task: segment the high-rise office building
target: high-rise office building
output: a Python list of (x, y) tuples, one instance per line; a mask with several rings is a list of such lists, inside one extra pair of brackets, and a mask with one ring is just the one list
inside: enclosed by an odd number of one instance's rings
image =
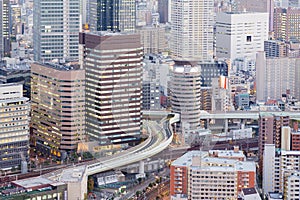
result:
[(288, 7), (290, 8), (275, 8), (274, 11), (274, 22), (273, 20), (274, 35), (275, 39), (281, 39), (287, 41), (299, 41), (300, 39), (300, 8)]
[(162, 23), (166, 23), (170, 21), (170, 9), (171, 5), (170, 7), (171, 1), (169, 0), (158, 0), (158, 10), (159, 16), (160, 21), (158, 22)]
[(217, 13), (216, 26), (216, 56), (219, 58), (224, 58), (231, 59), (232, 61), (238, 58), (246, 58), (255, 60), (256, 52), (259, 51), (263, 51), (264, 47), (264, 41), (268, 39), (268, 13), (258, 13), (236, 12), (227, 12), (225, 13)]
[(23, 90), (22, 85), (16, 84), (2, 84), (0, 87), (0, 137), (0, 169), (3, 170), (14, 167), (19, 167), (22, 160), (24, 161), (28, 160), (29, 146), (29, 111), (30, 107), (29, 103), (29, 99), (23, 96)]
[(10, 1), (8, 0), (0, 0), (0, 59), (5, 56), (8, 56), (10, 51)]
[(172, 55), (175, 59), (211, 61), (213, 57), (213, 36), (214, 14), (214, 1), (212, 0), (205, 1), (193, 0), (172, 0), (171, 3), (171, 20), (172, 24), (171, 29), (171, 51)]
[(70, 0), (66, 1), (56, 0), (34, 0), (33, 19), (33, 34), (34, 56), (34, 60), (43, 62), (46, 61), (50, 61), (54, 59), (77, 60), (79, 59), (78, 50), (78, 36), (80, 29), (80, 0)]
[(140, 140), (141, 128), (141, 109), (142, 67), (143, 49), (140, 40), (139, 34), (116, 33), (102, 32), (96, 32), (94, 33), (80, 33), (80, 42), (84, 47), (84, 66), (86, 74), (86, 132), (90, 138), (97, 140), (100, 145), (110, 145), (114, 148), (122, 144), (126, 145), (138, 142)]
[(89, 15), (89, 20), (90, 26), (92, 31), (111, 31), (120, 32), (118, 31), (125, 32), (134, 32), (135, 28), (135, 24), (136, 2), (135, 0), (90, 0), (89, 5), (90, 14)]
[(32, 103), (31, 112), (31, 126), (32, 130), (31, 141), (36, 146), (37, 150), (41, 152), (45, 155), (53, 155), (59, 157), (61, 156), (62, 151), (76, 151), (78, 142), (84, 141), (85, 127), (85, 97), (84, 93), (85, 75), (84, 70), (79, 69), (79, 65), (65, 65), (45, 63), (47, 64), (32, 63), (31, 68), (31, 99)]
[(176, 61), (171, 72), (170, 88), (171, 104), (171, 108), (172, 112), (180, 114), (181, 118), (181, 123), (179, 127), (180, 129), (197, 130), (200, 126), (200, 118), (201, 96), (201, 80), (200, 75), (201, 73), (199, 68), (196, 64), (197, 62), (193, 63), (182, 61)]

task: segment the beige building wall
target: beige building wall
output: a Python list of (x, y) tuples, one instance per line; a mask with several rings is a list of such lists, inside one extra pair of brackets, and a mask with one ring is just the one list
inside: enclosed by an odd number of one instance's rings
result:
[(84, 87), (85, 75), (84, 70), (64, 66), (33, 63), (31, 66), (31, 71), (32, 75), (31, 79), (32, 115), (32, 141), (41, 151), (48, 154), (50, 153), (59, 156), (61, 150), (77, 150), (77, 142), (84, 140), (85, 126), (85, 98)]

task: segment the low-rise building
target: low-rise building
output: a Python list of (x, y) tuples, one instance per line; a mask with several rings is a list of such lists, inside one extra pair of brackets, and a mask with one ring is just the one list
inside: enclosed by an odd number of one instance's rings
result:
[[(230, 153), (223, 153), (216, 151), (207, 152), (201, 151), (191, 151), (174, 161), (171, 166), (170, 178), (170, 193), (172, 197), (183, 195), (187, 195), (189, 199), (237, 199), (238, 195), (242, 190), (244, 188), (255, 187), (256, 167), (254, 162), (242, 161), (240, 160), (244, 157), (236, 148), (232, 153), (238, 154), (235, 156), (231, 156)], [(219, 153), (221, 157), (218, 157)]]

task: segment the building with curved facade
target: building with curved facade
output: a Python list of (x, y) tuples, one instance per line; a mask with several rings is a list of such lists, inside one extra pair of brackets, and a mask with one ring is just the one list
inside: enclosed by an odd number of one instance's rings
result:
[(184, 128), (190, 130), (194, 130), (200, 128), (200, 117), (201, 95), (201, 79), (200, 74), (201, 76), (200, 68), (194, 64), (189, 62), (181, 61), (175, 61), (175, 64), (171, 70), (170, 92), (171, 96), (171, 106), (172, 112), (179, 113), (181, 116), (181, 123), (180, 128)]

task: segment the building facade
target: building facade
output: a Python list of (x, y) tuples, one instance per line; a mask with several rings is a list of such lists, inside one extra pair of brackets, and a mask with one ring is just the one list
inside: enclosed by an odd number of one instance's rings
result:
[(80, 33), (80, 42), (84, 47), (85, 54), (84, 61), (84, 66), (86, 73), (86, 133), (93, 139), (98, 140), (100, 145), (105, 145), (134, 144), (140, 140), (141, 128), (141, 108), (142, 76), (142, 61), (143, 51), (139, 35), (135, 34), (99, 32), (93, 33)]
[(90, 27), (92, 31), (100, 31), (131, 32), (135, 32), (135, 27), (136, 19), (135, 21), (136, 7), (136, 2), (133, 0), (90, 0), (89, 5), (90, 15), (89, 19)]
[[(239, 193), (244, 188), (253, 187), (255, 186), (256, 168), (254, 162), (241, 161), (230, 156), (228, 151), (228, 157), (218, 157), (218, 153), (222, 154), (224, 152), (215, 152), (213, 155), (207, 152), (195, 151), (191, 151), (174, 161), (171, 166), (170, 177), (170, 195), (175, 197), (179, 195), (187, 195), (189, 199), (237, 199)], [(239, 155), (244, 155), (239, 151), (232, 153)]]
[(0, 0), (0, 59), (5, 56), (7, 56), (9, 55), (10, 47), (10, 21), (11, 23), (10, 16), (10, 1), (8, 0)]
[(213, 62), (206, 62), (208, 63), (203, 62), (199, 62), (199, 65), (201, 69), (201, 87), (211, 87), (212, 85), (212, 79), (214, 78), (218, 78), (221, 76), (228, 76), (228, 66), (226, 62), (220, 61), (217, 61)]
[(77, 150), (77, 144), (85, 140), (85, 93), (84, 95), (85, 75), (84, 70), (79, 69), (78, 65), (73, 65), (69, 66), (49, 63), (45, 64), (33, 63), (31, 66), (31, 99), (32, 103), (31, 112), (31, 125), (32, 129), (31, 136), (31, 141), (38, 151), (39, 151), (45, 155), (52, 155), (60, 157), (63, 151), (69, 152)]
[(80, 30), (80, 0), (70, 0), (66, 1), (54, 0), (56, 1), (48, 0), (34, 0), (33, 19), (33, 36), (34, 58), (35, 61), (45, 62), (46, 61), (50, 61), (54, 59), (77, 60), (79, 59), (78, 50), (78, 34)]
[(272, 99), (276, 100), (281, 98), (282, 94), (285, 94), (286, 91), (289, 90), (291, 95), (297, 98), (300, 97), (299, 89), (298, 84), (299, 86), (299, 79), (300, 71), (297, 66), (299, 65), (300, 59), (298, 58), (294, 58), (284, 57), (280, 58), (276, 57), (272, 58), (266, 58), (263, 52), (258, 52), (256, 62), (256, 69), (257, 75), (256, 79), (257, 97), (257, 101), (267, 101), (268, 99)]
[(263, 51), (264, 47), (264, 41), (268, 39), (268, 13), (261, 13), (239, 12), (226, 12), (224, 13), (217, 13), (216, 22), (216, 56), (219, 58), (225, 58), (233, 60), (240, 58), (246, 58), (255, 60), (256, 52), (259, 51)]
[(201, 85), (200, 72), (199, 68), (195, 64), (188, 62), (180, 62), (176, 62), (171, 71), (170, 89), (171, 101), (171, 108), (172, 112), (179, 113), (181, 117), (181, 122), (180, 129), (197, 130), (200, 126), (200, 118), (201, 96)]
[(274, 9), (274, 20), (273, 24), (274, 30), (274, 35), (275, 39), (281, 39), (287, 41), (299, 41), (300, 39), (300, 18), (299, 20), (300, 14), (300, 8), (291, 7), (287, 8), (280, 8), (280, 7)]
[(30, 107), (29, 103), (29, 99), (23, 96), (23, 90), (22, 85), (16, 84), (2, 84), (0, 87), (0, 134), (0, 169), (3, 170), (8, 169), (15, 168), (20, 166), (22, 161), (28, 161), (29, 145), (29, 111)]
[(206, 1), (190, 0), (175, 0), (171, 2), (171, 23), (172, 21), (171, 30), (171, 51), (172, 55), (175, 59), (194, 60), (211, 61), (213, 57), (213, 41), (214, 9), (214, 1), (210, 0)]
[(141, 42), (143, 46), (144, 52), (144, 54), (150, 54), (152, 53), (157, 54), (166, 51), (167, 45), (165, 37), (166, 37), (165, 32), (165, 27), (163, 26), (146, 26), (139, 29), (137, 29), (137, 34), (138, 32), (141, 36)]
[(292, 189), (294, 191), (291, 191), (291, 185), (299, 185), (298, 181), (293, 182), (292, 180), (297, 180), (298, 178), (297, 174), (299, 173), (299, 169), (300, 165), (299, 166), (300, 156), (299, 151), (290, 151), (280, 150), (276, 149), (274, 144), (267, 144), (265, 147), (265, 155), (263, 159), (264, 166), (263, 167), (263, 189), (264, 193), (273, 192), (277, 192), (285, 194), (287, 198), (283, 199), (299, 199), (299, 196), (295, 196), (297, 194), (299, 195), (299, 186)]

